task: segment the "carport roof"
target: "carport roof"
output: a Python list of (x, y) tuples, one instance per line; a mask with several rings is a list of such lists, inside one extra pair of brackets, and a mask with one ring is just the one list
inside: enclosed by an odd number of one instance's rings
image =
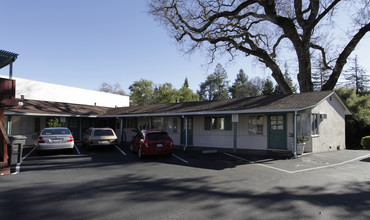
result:
[(55, 102), (34, 100), (20, 99), (16, 99), (21, 104), (13, 107), (5, 108), (5, 115), (20, 115), (49, 116), (72, 117), (95, 117), (99, 115), (103, 114), (110, 108), (90, 105), (73, 104), (69, 103)]
[(17, 58), (18, 54), (2, 50), (0, 50), (0, 69), (15, 61)]

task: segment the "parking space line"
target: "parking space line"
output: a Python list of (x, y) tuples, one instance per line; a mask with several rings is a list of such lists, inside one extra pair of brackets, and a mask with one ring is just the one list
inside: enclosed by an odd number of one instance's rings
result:
[(74, 146), (78, 155), (80, 155), (81, 154), (76, 144)]
[(32, 152), (36, 150), (36, 147), (34, 147), (31, 151), (22, 158), (22, 161), (26, 159), (31, 153), (32, 155)]
[(187, 163), (189, 162), (181, 158), (174, 154), (171, 155), (173, 156), (185, 163)]
[(231, 157), (235, 157), (234, 158), (242, 160), (250, 163), (251, 161), (248, 160), (234, 155), (227, 153), (224, 152), (223, 154), (227, 155)]
[(332, 167), (346, 164), (347, 163), (353, 162), (355, 161), (369, 157), (370, 157), (370, 154), (362, 156), (349, 160), (339, 163), (328, 165), (318, 167), (310, 168), (294, 171), (290, 172), (293, 173), (295, 173), (309, 171), (319, 169), (330, 167)]
[(35, 146), (30, 152), (23, 157), (21, 162), (16, 164), (15, 171), (16, 172), (10, 174), (15, 175), (19, 173), (20, 171), (20, 166), (23, 160), (25, 160), (36, 148)]
[(263, 164), (259, 163), (255, 163), (253, 164), (268, 168), (276, 170), (290, 174), (292, 174), (296, 172), (297, 171), (290, 171), (278, 168)]
[(116, 149), (120, 151), (124, 156), (128, 156), (127, 155), (121, 148), (116, 145), (115, 144)]
[(283, 172), (291, 174), (303, 172), (315, 170), (331, 167), (333, 167), (343, 165), (352, 162), (362, 159), (370, 157), (370, 154), (362, 156), (349, 160), (334, 164), (322, 166), (310, 168), (293, 171), (290, 171), (278, 168), (263, 164), (259, 163), (254, 163), (257, 165), (272, 169), (278, 170)]

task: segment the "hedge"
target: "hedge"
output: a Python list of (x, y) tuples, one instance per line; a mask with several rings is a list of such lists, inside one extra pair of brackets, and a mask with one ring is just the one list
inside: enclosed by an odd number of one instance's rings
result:
[(366, 136), (362, 138), (361, 141), (361, 145), (363, 148), (364, 149), (370, 149), (370, 136)]

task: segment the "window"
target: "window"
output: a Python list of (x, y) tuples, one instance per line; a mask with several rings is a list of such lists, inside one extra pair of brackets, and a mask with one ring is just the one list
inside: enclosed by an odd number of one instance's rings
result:
[(271, 116), (271, 129), (274, 130), (284, 130), (284, 116)]
[(35, 124), (34, 131), (35, 133), (39, 133), (40, 131), (40, 126), (41, 122), (40, 124), (40, 118), (35, 118)]
[(248, 130), (249, 135), (263, 135), (263, 124), (264, 122), (263, 117), (262, 115), (258, 115), (256, 116), (250, 116), (249, 119), (249, 132)]
[(149, 133), (148, 136), (148, 140), (155, 141), (169, 141), (170, 139), (170, 137), (165, 133)]
[(135, 128), (139, 127), (137, 125), (137, 119), (135, 118), (127, 118), (126, 121), (126, 128)]
[(177, 118), (163, 117), (153, 117), (152, 120), (152, 128), (155, 129), (161, 129), (166, 131), (169, 133), (177, 133)]
[(153, 117), (151, 120), (151, 125), (152, 129), (161, 129), (163, 128), (162, 123), (162, 118), (160, 117)]
[(309, 136), (310, 130), (310, 115), (308, 114), (298, 114), (297, 117), (297, 135), (300, 136)]
[(94, 136), (112, 136), (114, 135), (112, 130), (95, 130), (94, 132)]
[(172, 133), (177, 133), (177, 118), (174, 118), (172, 119), (173, 127)]
[(232, 127), (231, 116), (226, 116), (216, 117), (206, 116), (205, 119), (205, 130), (232, 130)]
[(319, 128), (320, 118), (320, 114), (312, 114), (311, 117), (312, 121), (311, 119), (311, 127), (312, 127), (311, 131), (311, 135), (319, 135)]

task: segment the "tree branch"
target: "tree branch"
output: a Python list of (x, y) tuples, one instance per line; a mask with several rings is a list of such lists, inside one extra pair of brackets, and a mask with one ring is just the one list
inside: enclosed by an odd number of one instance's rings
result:
[(321, 51), (323, 64), (324, 65), (324, 69), (323, 70), (333, 69), (328, 65), (328, 63), (326, 61), (326, 54), (324, 48), (323, 48), (320, 46), (312, 43), (311, 42), (310, 47)]
[(333, 90), (339, 78), (344, 66), (347, 62), (348, 57), (353, 51), (362, 38), (364, 37), (366, 33), (370, 31), (370, 23), (368, 23), (368, 24), (361, 28), (357, 33), (351, 40), (347, 45), (339, 56), (338, 58), (335, 66), (332, 73), (329, 78), (327, 82), (322, 86), (322, 90)]

